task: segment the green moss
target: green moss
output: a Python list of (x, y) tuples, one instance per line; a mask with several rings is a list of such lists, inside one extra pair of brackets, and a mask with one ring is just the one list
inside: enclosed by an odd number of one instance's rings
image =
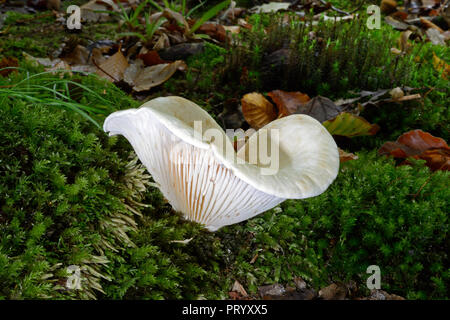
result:
[[(380, 158), (373, 153), (358, 153), (359, 159), (343, 164), (338, 178), (324, 194), (314, 198), (303, 200), (289, 200), (281, 204), (282, 212), (277, 214), (273, 210), (248, 221), (245, 225), (228, 227), (225, 232), (232, 234), (246, 233), (249, 239), (240, 245), (233, 271), (243, 285), (254, 292), (259, 284), (279, 282), (291, 284), (294, 276), (301, 276), (315, 284), (316, 288), (325, 286), (332, 282), (342, 282), (355, 281), (361, 294), (368, 293), (365, 285), (367, 277), (366, 268), (374, 264), (381, 268), (382, 289), (410, 298), (446, 298), (449, 275), (447, 268), (449, 261), (448, 253), (450, 248), (447, 235), (449, 226), (447, 210), (449, 193), (447, 186), (450, 173), (438, 172), (432, 175), (426, 167), (395, 167), (392, 161)], [(249, 263), (257, 252), (258, 256), (254, 264)]]

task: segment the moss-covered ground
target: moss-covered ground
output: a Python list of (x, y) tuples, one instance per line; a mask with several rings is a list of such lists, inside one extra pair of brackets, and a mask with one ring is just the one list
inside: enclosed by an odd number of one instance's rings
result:
[[(167, 203), (139, 163), (135, 163), (132, 149), (123, 137), (110, 138), (92, 123), (74, 111), (19, 96), (0, 94), (0, 299), (58, 298), (137, 299), (226, 298), (236, 279), (255, 297), (259, 286), (276, 283), (294, 286), (294, 277), (301, 277), (317, 290), (332, 283), (356, 284), (355, 298), (368, 295), (366, 270), (369, 265), (380, 265), (382, 289), (410, 299), (427, 299), (448, 298), (450, 278), (449, 201), (450, 195), (448, 170), (432, 172), (419, 160), (408, 166), (397, 166), (394, 160), (377, 155), (376, 151), (385, 141), (394, 140), (407, 130), (421, 129), (449, 141), (449, 85), (432, 64), (433, 52), (444, 60), (450, 57), (449, 47), (418, 43), (412, 44), (421, 50), (400, 72), (403, 77), (397, 84), (417, 88), (425, 96), (424, 100), (388, 104), (364, 110), (362, 114), (369, 122), (379, 124), (381, 129), (375, 136), (344, 139), (339, 144), (360, 158), (342, 164), (338, 177), (326, 192), (316, 198), (286, 201), (276, 208), (248, 221), (210, 233), (193, 223), (185, 221)], [(171, 94), (183, 96), (196, 102), (218, 119), (226, 107), (232, 113), (243, 94), (256, 90), (264, 92), (276, 89), (302, 90), (307, 86), (313, 94), (323, 94), (335, 99), (345, 97), (349, 91), (368, 89), (351, 82), (334, 90), (332, 77), (323, 77), (307, 85), (300, 82), (267, 86), (259, 69), (259, 52), (239, 53), (242, 61), (254, 59), (248, 82), (239, 81), (240, 74), (223, 74), (239, 67), (228, 62), (234, 51), (208, 43), (203, 53), (187, 59), (188, 71), (177, 74), (164, 84), (150, 91), (146, 99)], [(98, 23), (84, 26), (81, 32), (73, 34), (57, 23), (54, 16), (42, 12), (43, 17), (13, 13), (9, 14), (0, 37), (0, 57), (17, 57), (21, 69), (0, 80), (0, 89), (6, 89), (44, 70), (25, 61), (21, 52), (48, 58), (67, 38), (75, 35), (82, 41), (106, 39), (116, 40), (118, 29), (115, 23)], [(59, 86), (71, 81), (75, 83), (76, 102), (109, 111), (136, 107), (141, 103), (130, 94), (95, 76), (63, 76), (44, 74), (32, 80), (34, 84)], [(356, 35), (362, 44), (367, 42), (368, 58), (373, 54), (387, 58), (391, 46), (397, 46), (398, 32), (383, 24), (381, 29)], [(80, 266), (84, 280), (81, 290), (67, 289), (67, 266)], [(389, 70), (367, 70), (385, 86), (390, 83)], [(253, 15), (249, 21), (264, 26), (273, 16)], [(346, 10), (352, 8), (351, 1), (332, 1)], [(339, 52), (333, 59), (340, 61), (341, 54), (353, 61), (353, 53)], [(105, 115), (100, 113), (95, 120), (101, 123)], [(336, 71), (334, 75), (338, 80), (345, 76)], [(175, 242), (192, 238), (188, 243)], [(264, 51), (264, 39), (259, 50)]]

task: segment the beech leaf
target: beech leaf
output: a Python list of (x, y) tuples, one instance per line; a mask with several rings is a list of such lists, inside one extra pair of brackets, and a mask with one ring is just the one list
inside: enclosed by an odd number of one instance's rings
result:
[(339, 115), (342, 110), (341, 107), (337, 106), (334, 102), (327, 98), (322, 96), (318, 96), (313, 98), (303, 105), (300, 105), (295, 113), (298, 114), (306, 114), (312, 117), (321, 122), (323, 122), (334, 118)]
[(366, 120), (362, 117), (351, 114), (352, 113), (343, 112), (333, 119), (323, 122), (323, 124), (332, 135), (338, 135), (350, 137), (369, 135), (373, 135), (377, 133), (379, 129), (379, 126), (375, 124), (371, 124)]
[(305, 105), (310, 99), (309, 95), (298, 92), (288, 92), (280, 90), (275, 90), (268, 93), (268, 96), (273, 100), (276, 105), (278, 109), (278, 118), (284, 117), (294, 113), (298, 110), (298, 108)]
[(275, 107), (261, 94), (256, 92), (247, 94), (241, 99), (242, 109), (243, 114), (245, 119), (249, 124), (252, 128), (258, 129), (269, 123), (277, 118), (277, 113)]
[[(383, 155), (392, 156), (396, 158), (405, 159), (409, 157), (425, 160), (427, 166), (431, 168), (433, 171), (438, 170), (450, 170), (450, 149), (447, 144), (442, 138), (436, 137), (419, 129), (407, 132), (403, 134), (394, 142), (390, 141), (383, 144), (378, 151), (378, 155)], [(403, 164), (409, 164), (407, 161)]]

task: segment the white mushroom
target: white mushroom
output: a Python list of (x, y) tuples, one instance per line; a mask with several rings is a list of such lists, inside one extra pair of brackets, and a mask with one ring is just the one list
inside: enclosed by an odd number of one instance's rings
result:
[[(215, 231), (224, 226), (234, 224), (253, 217), (274, 207), (288, 198), (301, 199), (316, 196), (324, 192), (337, 176), (339, 165), (339, 153), (333, 138), (318, 121), (306, 115), (293, 115), (273, 121), (252, 135), (244, 146), (236, 153), (229, 138), (209, 114), (193, 102), (180, 97), (162, 97), (147, 102), (138, 109), (132, 109), (115, 112), (106, 118), (103, 129), (111, 135), (121, 134), (130, 142), (139, 158), (149, 171), (162, 192), (174, 209), (183, 213), (185, 218), (203, 224), (209, 231)], [(262, 157), (261, 149), (268, 149), (267, 157)], [(257, 146), (256, 152), (251, 148)]]

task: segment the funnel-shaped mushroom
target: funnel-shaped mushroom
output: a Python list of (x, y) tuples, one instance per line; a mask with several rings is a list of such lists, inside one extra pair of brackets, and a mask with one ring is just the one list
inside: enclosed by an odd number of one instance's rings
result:
[[(180, 97), (162, 97), (147, 102), (139, 108), (115, 112), (106, 118), (103, 129), (111, 135), (121, 134), (130, 142), (139, 158), (149, 171), (162, 192), (174, 209), (183, 213), (185, 218), (202, 224), (211, 231), (246, 220), (272, 208), (288, 198), (301, 199), (315, 196), (324, 192), (336, 177), (339, 169), (339, 155), (337, 147), (331, 135), (318, 121), (306, 115), (293, 115), (279, 119), (270, 123), (251, 136), (246, 144), (236, 153), (229, 138), (209, 114), (193, 102)], [(271, 152), (264, 160), (259, 156), (263, 147)], [(256, 152), (252, 149), (255, 145), (260, 149)]]

